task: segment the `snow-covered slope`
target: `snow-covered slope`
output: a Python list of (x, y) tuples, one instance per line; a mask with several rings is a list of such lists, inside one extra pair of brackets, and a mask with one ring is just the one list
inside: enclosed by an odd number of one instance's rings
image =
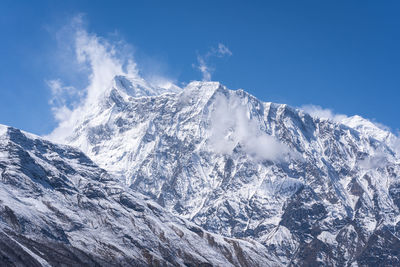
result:
[(0, 125), (0, 266), (169, 266), (266, 266), (276, 264), (277, 260), (270, 256), (266, 248), (257, 242), (228, 238), (205, 231), (194, 224), (171, 214), (154, 202), (122, 185), (78, 150), (67, 146), (57, 145), (13, 128)]
[(100, 166), (121, 179), (134, 190), (148, 196), (170, 211), (186, 218), (209, 231), (231, 237), (252, 239), (263, 244), (274, 257), (278, 257), (281, 264), (292, 264), (297, 265), (327, 263), (334, 265), (346, 265), (356, 262), (362, 265), (375, 263), (400, 264), (399, 218), (400, 196), (400, 163), (395, 136), (356, 116), (342, 123), (312, 117), (304, 112), (286, 105), (262, 102), (242, 90), (232, 91), (215, 82), (193, 82), (181, 91), (135, 96), (128, 87), (113, 86), (111, 90), (99, 100), (99, 108), (82, 115), (82, 123), (78, 123), (73, 133), (64, 140), (68, 144), (79, 147)]

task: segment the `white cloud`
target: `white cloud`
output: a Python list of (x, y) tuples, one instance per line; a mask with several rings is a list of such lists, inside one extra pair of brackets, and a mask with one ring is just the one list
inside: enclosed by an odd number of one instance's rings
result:
[(228, 97), (218, 93), (210, 118), (211, 122), (211, 135), (209, 139), (211, 145), (217, 153), (226, 154), (230, 154), (237, 145), (240, 145), (248, 155), (259, 161), (266, 160), (283, 160), (287, 155), (292, 154), (288, 147), (271, 136), (261, 130), (256, 118), (250, 118), (249, 109), (245, 103), (238, 97), (234, 96)]
[(72, 113), (72, 110), (65, 105), (55, 108), (52, 109), (52, 110), (54, 114), (55, 119), (60, 122), (66, 121), (67, 120), (71, 117)]
[(97, 99), (108, 87), (113, 78), (117, 75), (125, 75), (133, 77), (138, 77), (138, 71), (132, 55), (120, 55), (117, 53), (118, 49), (118, 44), (113, 44), (104, 39), (101, 38), (94, 34), (89, 34), (85, 29), (79, 28), (76, 33), (76, 56), (79, 63), (87, 65), (91, 71), (89, 79), (89, 85), (87, 88), (87, 102), (98, 100)]
[(232, 54), (228, 47), (221, 43), (219, 43), (217, 48), (212, 47), (205, 55), (199, 55), (197, 56), (198, 66), (194, 65), (202, 74), (202, 80), (205, 81), (209, 81), (211, 80), (211, 76), (212, 72), (216, 70), (209, 65), (210, 58), (214, 57), (218, 57), (220, 58), (226, 56), (231, 56)]
[[(88, 77), (87, 86), (78, 89), (71, 86), (64, 86), (61, 80), (57, 79), (46, 81), (51, 90), (52, 96), (49, 102), (55, 117), (59, 124), (47, 138), (51, 139), (55, 141), (62, 142), (67, 136), (71, 135), (72, 131), (82, 118), (81, 114), (87, 113), (84, 110), (96, 108), (98, 99), (109, 88), (113, 78), (117, 75), (123, 75), (134, 78), (140, 79), (137, 67), (129, 48), (127, 44), (121, 41), (115, 42), (111, 42), (94, 34), (88, 33), (83, 25), (83, 20), (81, 15), (75, 17), (67, 27), (62, 30), (62, 34), (68, 33), (73, 40), (59, 39), (63, 42), (69, 42), (61, 45), (66, 47), (73, 46), (73, 57), (69, 54), (68, 63), (72, 65), (71, 60), (77, 66), (76, 73), (87, 73)], [(162, 83), (166, 84), (165, 79)]]
[(47, 84), (51, 90), (51, 94), (52, 96), (49, 102), (54, 116), (57, 121), (63, 121), (69, 117), (72, 111), (71, 109), (75, 107), (78, 104), (77, 101), (81, 96), (81, 92), (76, 89), (75, 87), (71, 86), (63, 86), (62, 82), (58, 79), (52, 80), (47, 81)]
[(299, 108), (303, 110), (307, 113), (314, 117), (320, 118), (327, 119), (337, 122), (341, 122), (343, 120), (347, 118), (347, 116), (342, 114), (335, 114), (332, 110), (328, 109), (325, 109), (320, 106), (316, 105), (305, 105)]
[(232, 52), (229, 49), (229, 48), (224, 45), (225, 44), (219, 43), (218, 46), (217, 55), (221, 57), (226, 55), (228, 56), (232, 56)]
[(198, 55), (197, 60), (199, 65), (197, 67), (200, 71), (202, 74), (202, 80), (205, 81), (210, 81), (211, 79), (211, 74), (212, 70), (206, 63), (204, 57)]
[(385, 167), (389, 162), (387, 158), (387, 154), (383, 152), (376, 152), (372, 155), (368, 155), (365, 159), (360, 161), (359, 164), (359, 165), (361, 168), (369, 170), (370, 169), (375, 169)]
[(146, 81), (150, 84), (155, 87), (157, 87), (170, 90), (171, 91), (178, 91), (183, 90), (174, 83), (177, 82), (160, 75), (154, 74), (146, 77)]
[(59, 79), (45, 81), (51, 90), (52, 97), (49, 102), (52, 105), (58, 106), (66, 104), (68, 96), (69, 97), (71, 97), (79, 95), (79, 91), (76, 88), (72, 86), (64, 86), (62, 83)]

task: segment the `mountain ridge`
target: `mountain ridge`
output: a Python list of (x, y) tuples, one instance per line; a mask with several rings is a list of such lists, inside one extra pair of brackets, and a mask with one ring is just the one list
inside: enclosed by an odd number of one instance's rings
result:
[(260, 101), (243, 90), (230, 90), (218, 82), (192, 82), (182, 89), (172, 86), (165, 89), (151, 85), (145, 81), (117, 76), (98, 98), (82, 104), (64, 126), (66, 130), (59, 140), (67, 145), (56, 144), (40, 137), (0, 124), (0, 235), (1, 261), (23, 265), (26, 260), (37, 266), (58, 265), (62, 263), (93, 266), (128, 265), (140, 266), (157, 265), (292, 266), (371, 266), (377, 264), (400, 265), (400, 156), (397, 136), (360, 117), (344, 117), (339, 121), (313, 116), (304, 111), (286, 105)]
[[(182, 90), (174, 93), (127, 99), (115, 102), (99, 113), (92, 115), (96, 120), (79, 126), (66, 142), (81, 148), (96, 162), (111, 173), (117, 173), (132, 189), (148, 196), (173, 213), (190, 220), (209, 231), (226, 236), (253, 239), (267, 247), (271, 254), (280, 258), (282, 264), (297, 264), (329, 262), (333, 264), (349, 264), (357, 260), (361, 252), (373, 245), (366, 241), (382, 228), (395, 226), (400, 218), (397, 204), (397, 177), (399, 173), (399, 155), (390, 140), (380, 138), (385, 131), (379, 128), (363, 127), (366, 121), (356, 122), (358, 118), (348, 119), (343, 123), (311, 116), (305, 112), (286, 105), (260, 101), (243, 90), (232, 91), (217, 82), (192, 82)], [(340, 247), (347, 241), (340, 237), (346, 233), (356, 237), (343, 253)], [(371, 129), (378, 131), (376, 137), (370, 133)], [(314, 255), (308, 259), (304, 253)]]

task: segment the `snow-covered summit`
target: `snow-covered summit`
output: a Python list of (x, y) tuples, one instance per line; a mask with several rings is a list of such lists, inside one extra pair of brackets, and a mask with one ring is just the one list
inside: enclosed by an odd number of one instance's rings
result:
[(385, 141), (391, 135), (390, 131), (379, 126), (377, 124), (370, 121), (360, 116), (357, 115), (345, 118), (340, 122), (366, 135), (376, 139), (380, 141)]
[(144, 80), (140, 78), (134, 77), (130, 77), (119, 75), (114, 77), (112, 87), (118, 90), (123, 92), (132, 97), (154, 96), (159, 95), (164, 93), (179, 92), (181, 89), (175, 85), (172, 84), (167, 87), (152, 86)]

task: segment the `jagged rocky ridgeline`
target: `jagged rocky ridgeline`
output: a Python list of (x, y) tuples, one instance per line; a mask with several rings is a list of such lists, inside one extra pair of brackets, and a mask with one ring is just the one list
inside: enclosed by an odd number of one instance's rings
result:
[(268, 253), (268, 249), (255, 241), (234, 239), (211, 233), (186, 220), (173, 215), (153, 201), (123, 185), (94, 163), (80, 151), (69, 146), (57, 145), (16, 129), (0, 125), (0, 266), (265, 266), (279, 264), (278, 259)]
[(279, 265), (297, 265), (318, 264), (342, 266), (347, 265), (400, 264), (399, 246), (400, 166), (398, 140), (394, 135), (357, 116), (338, 122), (313, 117), (302, 111), (286, 105), (262, 102), (242, 90), (232, 91), (215, 82), (192, 82), (185, 89), (162, 90), (123, 76), (116, 76), (112, 85), (90, 108), (82, 108), (79, 118), (73, 123), (77, 126), (62, 142), (81, 148), (94, 162), (129, 185), (132, 190), (144, 194), (169, 211), (190, 220), (208, 231), (228, 237), (250, 239), (263, 244), (271, 257), (278, 259)]

